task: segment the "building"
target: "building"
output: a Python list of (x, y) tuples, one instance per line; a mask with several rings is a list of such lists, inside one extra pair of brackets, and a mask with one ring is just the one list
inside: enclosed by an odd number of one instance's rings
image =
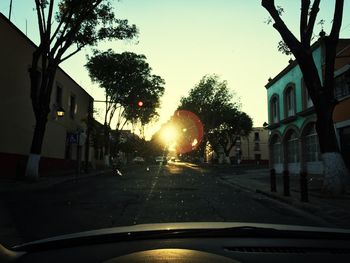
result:
[[(268, 130), (262, 127), (253, 127), (252, 132), (246, 137), (242, 137), (237, 140), (235, 146), (231, 150), (229, 156), (231, 164), (250, 164), (267, 165), (269, 162), (268, 144), (269, 132)], [(209, 143), (206, 148), (206, 158), (208, 162), (216, 162), (220, 163), (224, 162), (225, 156), (223, 149), (218, 148), (216, 153)]]
[[(28, 72), (35, 44), (4, 16), (0, 13), (0, 30), (1, 34), (0, 49), (0, 120), (2, 124), (0, 131), (0, 156), (1, 176), (13, 177), (23, 175), (27, 157), (29, 153), (35, 122), (30, 96), (30, 80)], [(84, 162), (86, 160), (91, 161), (93, 154), (90, 154), (90, 143), (85, 139), (88, 135), (88, 121), (92, 116), (93, 98), (65, 72), (60, 67), (57, 71), (51, 99), (51, 112), (49, 116), (42, 151), (42, 158), (40, 164), (40, 173), (44, 174), (52, 171), (69, 170), (74, 169), (77, 165), (77, 158)], [(57, 118), (56, 109), (61, 106), (65, 111), (65, 117)], [(78, 133), (80, 140), (78, 145)]]
[[(301, 71), (296, 61), (290, 60), (289, 65), (284, 69), (274, 78), (269, 80), (268, 84), (265, 86), (267, 90), (269, 123), (268, 127), (270, 131), (269, 143), (271, 167), (275, 168), (276, 172), (280, 173), (284, 170), (288, 170), (291, 174), (298, 174), (303, 166), (309, 174), (319, 174), (323, 173), (323, 166), (320, 157), (318, 138), (315, 127), (316, 116), (312, 101), (308, 95), (303, 79)], [(339, 103), (334, 110), (333, 119), (341, 151), (347, 163), (349, 164), (350, 134), (350, 63), (350, 39), (340, 39), (337, 48), (337, 54), (335, 66), (335, 96)], [(320, 76), (324, 74), (323, 70), (325, 62), (324, 49), (322, 41), (318, 41), (312, 47), (314, 60)]]
[(267, 165), (269, 161), (268, 144), (268, 139), (269, 137), (268, 130), (262, 127), (254, 127), (251, 133), (246, 137), (240, 138), (239, 144), (232, 149), (230, 156), (237, 162), (243, 164), (258, 164)]

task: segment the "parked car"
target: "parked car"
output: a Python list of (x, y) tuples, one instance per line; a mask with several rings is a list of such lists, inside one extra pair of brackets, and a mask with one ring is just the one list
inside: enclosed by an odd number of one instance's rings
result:
[(166, 164), (167, 162), (166, 157), (162, 156), (158, 156), (155, 158), (155, 162), (158, 164)]
[(136, 157), (133, 159), (133, 163), (144, 163), (145, 161), (146, 160), (142, 157)]

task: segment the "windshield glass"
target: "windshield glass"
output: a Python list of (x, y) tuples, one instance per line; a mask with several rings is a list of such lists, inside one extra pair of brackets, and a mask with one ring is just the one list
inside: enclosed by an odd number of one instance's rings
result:
[(75, 1), (3, 1), (0, 5), (0, 66), (0, 114), (3, 125), (0, 131), (0, 229), (4, 229), (0, 244), (12, 245), (43, 238), (95, 229), (151, 223), (200, 222), (225, 222), (260, 223), (345, 228), (350, 228), (349, 168), (350, 157), (350, 1), (332, 1), (291, 1), (185, 0)]

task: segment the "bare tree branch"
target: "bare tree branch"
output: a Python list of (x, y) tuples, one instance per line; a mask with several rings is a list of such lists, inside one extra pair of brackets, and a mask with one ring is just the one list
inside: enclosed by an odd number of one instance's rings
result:
[[(341, 28), (344, 0), (337, 0), (335, 6), (334, 14), (333, 19), (333, 23), (330, 35), (325, 39), (326, 58), (325, 59), (325, 83), (324, 85), (326, 89), (325, 92), (328, 94), (329, 98), (334, 98), (334, 90), (333, 86), (334, 82), (334, 71), (335, 67), (334, 63), (336, 56), (336, 47), (338, 42), (340, 29)], [(333, 101), (334, 105), (336, 103), (334, 99)]]
[[(56, 29), (50, 40), (50, 43), (55, 39), (59, 32), (61, 28), (63, 23), (65, 24), (65, 25), (61, 33), (61, 35), (64, 35), (68, 27), (69, 24), (70, 26), (70, 22), (73, 15), (73, 12), (65, 12), (62, 16), (60, 22), (56, 28)], [(70, 11), (69, 9), (68, 11)], [(69, 13), (69, 17), (68, 15)]]
[(308, 22), (308, 13), (310, 6), (310, 0), (302, 0), (301, 3), (301, 7), (300, 24), (300, 37), (302, 44), (304, 41), (304, 39), (306, 34), (306, 30)]
[(76, 50), (63, 58), (59, 60), (59, 64), (60, 63), (68, 59), (72, 56), (79, 52), (82, 48), (80, 47), (79, 46)]
[(43, 5), (41, 3), (40, 7), (39, 11), (40, 9), (40, 11), (43, 23), (43, 29), (45, 35), (46, 33), (46, 25), (45, 21), (46, 21), (45, 17), (45, 13)]
[(309, 19), (308, 25), (306, 31), (304, 42), (302, 41), (303, 44), (307, 44), (307, 46), (310, 46), (311, 39), (313, 32), (316, 19), (319, 9), (320, 0), (315, 0), (312, 6)]
[(262, 0), (262, 5), (269, 13), (273, 19), (275, 23), (273, 25), (274, 28), (280, 33), (282, 38), (286, 43), (289, 47), (293, 54), (299, 53), (300, 47), (301, 45), (297, 38), (293, 35), (284, 22), (281, 18), (275, 6), (274, 0)]
[(47, 20), (46, 25), (47, 23), (47, 33), (49, 39), (51, 34), (52, 16), (53, 12), (54, 0), (50, 0), (49, 7), (48, 17)]
[[(63, 50), (61, 51), (57, 51), (59, 48), (63, 43), (70, 43), (71, 45), (71, 39), (74, 38), (74, 37), (78, 30), (80, 26), (80, 23), (85, 20), (87, 15), (89, 14), (91, 10), (95, 9), (102, 1), (103, 0), (98, 0), (94, 5), (90, 6), (88, 6), (89, 8), (85, 11), (81, 11), (80, 14), (81, 14), (77, 19), (74, 26), (64, 35), (64, 31), (61, 36), (56, 42), (53, 48), (52, 49), (52, 54), (55, 54), (57, 50), (56, 58), (60, 59), (60, 56), (64, 53), (69, 46), (65, 45), (67, 48), (63, 48)], [(70, 23), (66, 23), (67, 26)], [(66, 31), (66, 28), (63, 30)]]
[(36, 8), (37, 17), (39, 26), (39, 29), (41, 42), (43, 42), (44, 34), (44, 30), (43, 21), (40, 10), (40, 4), (39, 0), (35, 0)]
[(334, 12), (332, 29), (330, 34), (329, 37), (333, 39), (337, 39), (339, 38), (339, 34), (342, 22), (343, 14), (342, 16), (343, 12), (344, 0), (336, 0), (335, 10)]

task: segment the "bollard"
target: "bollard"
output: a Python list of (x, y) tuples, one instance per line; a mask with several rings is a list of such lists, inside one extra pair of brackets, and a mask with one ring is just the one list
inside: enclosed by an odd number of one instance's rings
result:
[(301, 201), (304, 202), (308, 202), (308, 193), (307, 176), (307, 172), (300, 172), (300, 187)]
[(283, 178), (284, 192), (284, 196), (290, 196), (290, 187), (289, 176), (289, 172), (288, 170), (284, 170), (283, 173)]
[(276, 188), (276, 171), (275, 169), (271, 169), (270, 172), (270, 180), (271, 188), (271, 192), (275, 192), (277, 191)]

